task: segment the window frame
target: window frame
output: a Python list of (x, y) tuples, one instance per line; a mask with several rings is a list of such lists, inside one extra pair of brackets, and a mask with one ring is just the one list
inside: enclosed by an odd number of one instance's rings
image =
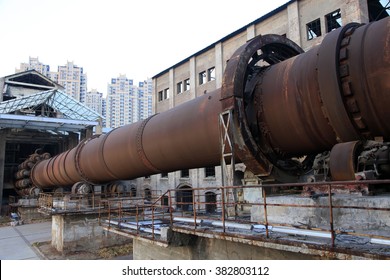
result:
[[(310, 41), (314, 39), (322, 36), (321, 23), (321, 19), (319, 18), (316, 19), (306, 24), (306, 26), (307, 40)], [(319, 33), (318, 35), (316, 32), (316, 31)], [(317, 28), (314, 28), (315, 27)]]
[(190, 173), (189, 169), (183, 169), (185, 170), (181, 170), (180, 173), (180, 178), (188, 178), (190, 177)]
[(191, 90), (190, 89), (190, 79), (188, 78), (189, 79), (185, 79), (184, 82), (184, 92), (187, 91)]
[(176, 86), (177, 94), (179, 94), (183, 93), (183, 82), (181, 81), (177, 83), (177, 88)]
[(198, 77), (199, 81), (199, 85), (202, 85), (206, 83), (207, 79), (207, 72), (205, 71), (201, 71), (200, 73), (199, 71)]
[(208, 82), (215, 81), (216, 79), (215, 67), (212, 67), (208, 69), (207, 72), (207, 80)]
[[(342, 26), (342, 22), (341, 11), (342, 10), (338, 9), (334, 11), (325, 15), (325, 20), (326, 32), (328, 33), (335, 29), (336, 29)], [(336, 24), (336, 23), (339, 25), (338, 27)]]
[[(211, 167), (205, 167), (204, 170), (205, 174), (205, 178), (215, 178), (216, 176), (216, 171), (215, 166)], [(212, 168), (212, 172), (211, 170)]]

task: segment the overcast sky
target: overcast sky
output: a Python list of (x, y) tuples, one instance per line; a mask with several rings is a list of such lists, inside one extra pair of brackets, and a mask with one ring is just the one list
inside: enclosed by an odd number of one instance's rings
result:
[(0, 0), (0, 77), (13, 74), (22, 62), (28, 62), (29, 56), (38, 57), (40, 62), (50, 65), (52, 71), (56, 71), (58, 65), (65, 65), (68, 60), (83, 68), (88, 77), (88, 90), (95, 88), (106, 94), (108, 81), (120, 74), (125, 74), (137, 83), (153, 76), (280, 6), (289, 0), (115, 0)]

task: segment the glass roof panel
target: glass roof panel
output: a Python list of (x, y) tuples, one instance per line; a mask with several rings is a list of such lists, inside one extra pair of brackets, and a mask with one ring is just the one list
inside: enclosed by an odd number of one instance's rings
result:
[(95, 121), (103, 117), (93, 110), (81, 103), (76, 100), (70, 96), (63, 92), (58, 90), (50, 90), (30, 95), (22, 98), (18, 98), (6, 101), (0, 102), (0, 114), (8, 114), (13, 113), (17, 111), (24, 110), (29, 110), (43, 105), (48, 106), (53, 109), (61, 113), (65, 119), (82, 120), (91, 121)]

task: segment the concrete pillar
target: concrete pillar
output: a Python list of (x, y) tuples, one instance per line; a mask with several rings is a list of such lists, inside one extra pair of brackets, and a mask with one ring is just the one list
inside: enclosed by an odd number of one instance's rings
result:
[(369, 19), (368, 8), (367, 0), (356, 0), (352, 1), (348, 1), (348, 3), (343, 5), (341, 9), (342, 21), (343, 25), (350, 22), (369, 23)]
[(98, 120), (99, 124), (95, 127), (95, 134), (100, 135), (102, 134), (102, 122), (103, 122), (102, 118), (99, 118)]
[(157, 78), (156, 78), (154, 79), (153, 80), (153, 95), (152, 100), (153, 98), (152, 102), (153, 106), (153, 113), (159, 112), (157, 111), (158, 97), (157, 87), (158, 85)]
[(246, 31), (247, 37), (247, 41), (251, 40), (252, 39), (256, 36), (255, 29), (255, 25), (253, 24), (249, 26), (249, 28), (248, 26)]
[(86, 131), (86, 138), (89, 138), (93, 136), (93, 127), (91, 126), (89, 127), (87, 127), (85, 131)]
[(196, 83), (197, 81), (196, 76), (197, 78), (196, 67), (196, 59), (195, 57), (191, 57), (190, 60), (190, 91), (191, 99), (193, 99), (197, 96), (196, 91), (196, 87), (197, 87)]
[(3, 97), (5, 90), (5, 78), (0, 78), (0, 102), (3, 101)]
[(4, 172), (5, 160), (6, 142), (6, 137), (5, 133), (0, 133), (0, 215), (1, 213), (3, 197), (4, 181)]
[(85, 129), (81, 129), (83, 130), (80, 130), (80, 140), (88, 139), (87, 138), (87, 134)]
[(59, 252), (63, 252), (64, 246), (64, 241), (63, 237), (64, 233), (64, 216), (57, 215), (53, 215), (52, 218), (52, 236), (51, 245)]
[(69, 133), (69, 137), (67, 137), (67, 141), (66, 145), (65, 150), (71, 149), (75, 147), (76, 147), (79, 142), (79, 135), (77, 133), (69, 132), (67, 133)]
[(176, 97), (175, 90), (176, 92), (175, 85), (175, 79), (174, 70), (172, 67), (169, 71), (169, 86), (170, 90), (169, 95), (169, 107), (170, 109), (174, 107), (175, 107), (175, 95)]
[(287, 38), (288, 38), (293, 41), (300, 46), (302, 46), (301, 36), (300, 25), (299, 4), (299, 1), (296, 1), (288, 5), (287, 9), (288, 17), (288, 25)]
[(218, 88), (222, 87), (223, 73), (224, 73), (223, 64), (223, 56), (222, 43), (220, 42), (215, 45), (215, 62), (216, 80), (216, 88)]

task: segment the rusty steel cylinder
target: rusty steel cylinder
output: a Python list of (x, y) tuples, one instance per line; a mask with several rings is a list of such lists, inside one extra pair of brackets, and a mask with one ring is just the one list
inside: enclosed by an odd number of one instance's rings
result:
[(264, 130), (268, 141), (273, 150), (285, 155), (296, 156), (327, 150), (337, 143), (379, 137), (388, 139), (390, 135), (390, 98), (389, 94), (390, 86), (390, 21), (387, 19), (362, 26), (351, 24), (332, 32), (325, 37), (321, 45), (313, 48), (303, 55), (300, 55), (274, 65), (267, 70), (257, 88), (263, 94), (255, 94), (255, 104), (262, 104), (254, 110), (258, 111), (258, 123), (263, 126), (258, 128)]
[(99, 183), (112, 181), (120, 179), (128, 179), (163, 172), (168, 172), (172, 170), (213, 165), (219, 164), (219, 157), (220, 153), (219, 142), (218, 116), (221, 111), (221, 106), (218, 92), (206, 94), (173, 109), (153, 116), (143, 121), (128, 125), (112, 130), (110, 133), (93, 138), (81, 143), (73, 149), (47, 160), (40, 162), (33, 168), (31, 176), (34, 185), (42, 187), (68, 185), (84, 180), (93, 183)]
[[(330, 150), (337, 143), (367, 139), (381, 138), (387, 141), (390, 137), (390, 47), (390, 23), (389, 18), (366, 25), (349, 24), (327, 35), (321, 44), (307, 52), (268, 66), (252, 72), (259, 76), (254, 80), (254, 74), (241, 76), (250, 78), (256, 82), (250, 95), (245, 104), (247, 112), (252, 112), (246, 118), (258, 144), (258, 148), (273, 164), (276, 157), (298, 156)], [(74, 148), (50, 159), (41, 161), (34, 166), (31, 173), (31, 179), (34, 186), (43, 187), (70, 185), (82, 181), (98, 184), (118, 180), (132, 179), (143, 176), (183, 169), (219, 165), (221, 160), (221, 150), (219, 121), (220, 115), (225, 109), (221, 100), (225, 95), (221, 88), (140, 122), (113, 129), (110, 133), (84, 141)], [(246, 71), (245, 67), (238, 65), (237, 71)], [(231, 96), (240, 102), (234, 92)], [(245, 162), (245, 157), (236, 159)]]

